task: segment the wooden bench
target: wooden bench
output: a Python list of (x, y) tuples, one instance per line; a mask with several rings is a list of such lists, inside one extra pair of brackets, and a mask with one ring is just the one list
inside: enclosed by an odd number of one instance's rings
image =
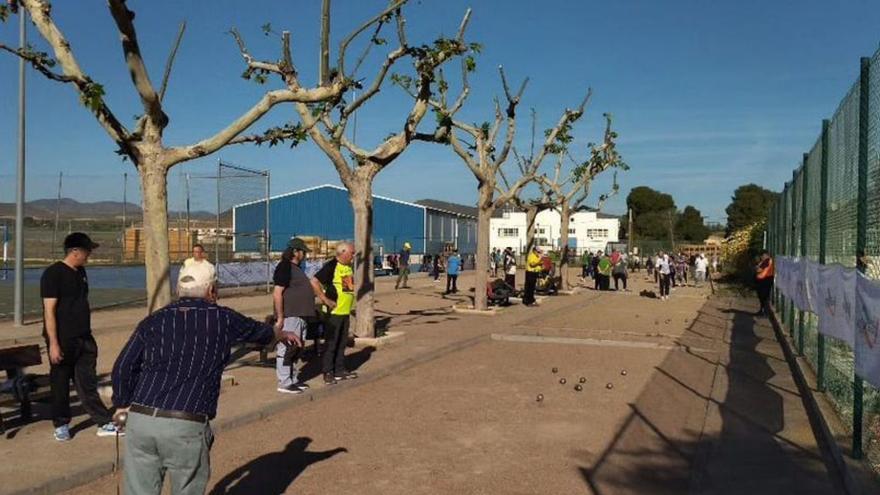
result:
[[(7, 394), (8, 398), (0, 395), (0, 405), (19, 405), (21, 419), (28, 420), (31, 416), (31, 402), (35, 397), (35, 392), (48, 386), (48, 377), (25, 374), (24, 368), (41, 364), (42, 358), (39, 345), (31, 344), (0, 348), (0, 370), (4, 370), (6, 374), (6, 380), (0, 382), (0, 394)], [(0, 433), (5, 432), (2, 414), (0, 414)]]

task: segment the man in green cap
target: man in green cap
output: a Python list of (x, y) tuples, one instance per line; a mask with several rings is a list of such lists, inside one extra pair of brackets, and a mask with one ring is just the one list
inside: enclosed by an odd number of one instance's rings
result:
[(293, 238), (289, 242), (274, 273), (273, 307), (276, 320), (276, 330), (280, 330), (290, 338), (280, 341), (276, 346), (276, 370), (278, 382), (277, 389), (278, 393), (300, 394), (309, 389), (307, 384), (299, 380), (297, 367), (299, 355), (304, 342), (308, 319), (315, 316), (314, 291), (309, 278), (304, 271), (304, 262), (310, 250), (301, 238)]

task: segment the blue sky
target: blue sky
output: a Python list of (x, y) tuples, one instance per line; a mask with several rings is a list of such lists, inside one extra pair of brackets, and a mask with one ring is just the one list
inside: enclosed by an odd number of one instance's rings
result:
[[(479, 2), (414, 0), (406, 12), (411, 41), (430, 41), (439, 34), (453, 34), (466, 7), (475, 9), (467, 38), (485, 46), (473, 81), (474, 92), (461, 118), (478, 122), (491, 119), (491, 97), (501, 89), (495, 67), (502, 63), (513, 81), (531, 77), (522, 106), (518, 144), (527, 147), (528, 107), (537, 109), (540, 129), (550, 127), (564, 107), (575, 105), (589, 85), (594, 91), (593, 101), (575, 131), (579, 153), (592, 140), (601, 138), (602, 112), (612, 112), (620, 135), (619, 148), (632, 169), (620, 175), (621, 195), (606, 204), (606, 212), (623, 212), (625, 194), (634, 186), (647, 185), (672, 194), (678, 206), (694, 205), (713, 221), (722, 221), (733, 188), (752, 181), (778, 191), (818, 135), (821, 119), (829, 117), (858, 74), (859, 57), (873, 54), (880, 41), (880, 2), (800, 0), (711, 2), (692, 0), (571, 1), (485, 0)], [(185, 144), (214, 133), (255, 102), (264, 89), (278, 86), (273, 80), (263, 88), (239, 77), (244, 67), (227, 29), (237, 26), (255, 55), (272, 59), (278, 56), (278, 39), (262, 35), (259, 26), (270, 21), (274, 29), (292, 31), (295, 61), (304, 82), (313, 83), (316, 74), (319, 0), (210, 1), (130, 0), (141, 44), (154, 82), (159, 82), (166, 55), (181, 19), (189, 23), (164, 106), (172, 121), (166, 132), (168, 144)], [(139, 198), (133, 166), (118, 159), (108, 138), (78, 102), (73, 89), (29, 73), (29, 130), (28, 199), (54, 197), (59, 170), (65, 172), (64, 195), (82, 200), (119, 200), (122, 196), (122, 173), (129, 172), (128, 198)], [(53, 13), (87, 73), (105, 86), (111, 108), (127, 123), (141, 110), (127, 72), (112, 20), (102, 0), (54, 1)], [(470, 204), (476, 200), (476, 180), (448, 148), (417, 144), (376, 178), (375, 193), (408, 200), (428, 197)], [(245, 166), (271, 170), (273, 194), (338, 181), (334, 168), (310, 142), (297, 148), (230, 147), (213, 156), (175, 168), (169, 173), (171, 209), (182, 204), (181, 173), (210, 174), (220, 157)], [(16, 133), (17, 60), (0, 53), (0, 202), (13, 201)], [(389, 87), (358, 117), (358, 141), (369, 148), (400, 125), (410, 102), (398, 89)], [(385, 2), (336, 0), (333, 21), (336, 41)], [(210, 181), (195, 181), (193, 206), (210, 209), (215, 201)], [(0, 43), (17, 44), (17, 20), (0, 26)], [(292, 119), (292, 109), (279, 107), (258, 128)], [(595, 184), (596, 195), (608, 188), (608, 176)], [(255, 188), (242, 184), (236, 193), (245, 196)], [(38, 47), (44, 46), (33, 29), (30, 37)]]

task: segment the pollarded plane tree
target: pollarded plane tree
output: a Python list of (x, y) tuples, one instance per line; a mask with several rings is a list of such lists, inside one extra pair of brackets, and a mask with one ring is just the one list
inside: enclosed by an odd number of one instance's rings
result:
[[(440, 72), (439, 98), (430, 101), (437, 118), (438, 125), (432, 134), (419, 134), (418, 139), (449, 145), (477, 179), (477, 206), (478, 210), (474, 309), (487, 310), (488, 259), (490, 228), (490, 220), (494, 211), (518, 197), (526, 186), (535, 180), (538, 170), (546, 157), (553, 154), (553, 150), (560, 145), (559, 138), (567, 133), (567, 129), (582, 116), (589, 97), (589, 92), (575, 109), (565, 109), (553, 128), (546, 130), (544, 142), (521, 168), (515, 181), (507, 177), (504, 168), (513, 147), (517, 127), (516, 112), (528, 82), (526, 78), (516, 92), (511, 91), (503, 67), (498, 67), (506, 104), (504, 108), (498, 98), (494, 99), (495, 116), (493, 121), (480, 124), (467, 123), (457, 118), (458, 113), (464, 105), (470, 93), (469, 73), (474, 67), (465, 60), (462, 66), (462, 81), (459, 95), (452, 101), (449, 96), (449, 85)], [(408, 81), (399, 82), (402, 87), (414, 95)]]
[[(545, 174), (540, 175), (536, 180), (545, 198), (552, 198), (548, 201), (560, 214), (561, 223), (560, 230), (560, 245), (559, 271), (564, 287), (569, 289), (568, 276), (568, 267), (570, 259), (569, 244), (570, 235), (569, 226), (572, 213), (578, 211), (589, 198), (593, 181), (602, 173), (613, 168), (627, 171), (628, 167), (617, 150), (616, 143), (617, 133), (611, 129), (612, 116), (607, 113), (603, 115), (606, 120), (603, 142), (598, 145), (588, 144), (589, 155), (584, 161), (577, 161), (571, 154), (569, 148), (571, 140), (567, 140), (563, 147), (556, 150), (556, 161), (552, 178)], [(599, 196), (595, 211), (600, 211), (606, 200), (619, 192), (616, 170), (610, 191)], [(571, 162), (572, 168), (567, 175), (564, 171), (566, 158)]]
[[(347, 190), (354, 213), (355, 251), (356, 335), (363, 337), (375, 337), (374, 306), (374, 275), (372, 263), (372, 235), (373, 213), (372, 185), (376, 176), (403, 154), (415, 138), (419, 126), (429, 109), (429, 104), (438, 82), (436, 75), (440, 67), (450, 61), (460, 57), (470, 65), (474, 64), (473, 52), (479, 52), (479, 45), (465, 42), (464, 38), (471, 12), (467, 9), (454, 38), (440, 37), (429, 44), (412, 44), (407, 38), (405, 17), (399, 7), (404, 2), (396, 2), (397, 6), (377, 19), (370, 43), (353, 65), (351, 74), (355, 74), (372, 46), (388, 46), (389, 50), (374, 77), (364, 86), (358, 83), (349, 89), (359, 89), (359, 94), (345, 92), (325, 103), (295, 102), (295, 108), (300, 120), (292, 135), (303, 131), (329, 159)], [(370, 150), (345, 133), (356, 114), (392, 79), (407, 79), (414, 91), (414, 101), (406, 114), (400, 116), (394, 131)], [(342, 41), (336, 57), (336, 68), (330, 68), (330, 50), (323, 51), (321, 56), (322, 80), (331, 80), (338, 73), (346, 73), (347, 64), (346, 51), (353, 38), (349, 37)], [(412, 69), (411, 75), (391, 73), (392, 68), (404, 59), (411, 61)], [(393, 49), (381, 34), (386, 26), (394, 26), (396, 40)], [(325, 22), (329, 24), (329, 11), (325, 11)]]
[[(247, 110), (214, 134), (189, 145), (169, 146), (164, 143), (164, 135), (170, 121), (163, 105), (165, 82), (158, 92), (151, 79), (139, 45), (134, 21), (135, 15), (127, 6), (125, 0), (108, 0), (109, 11), (119, 32), (122, 52), (143, 110), (130, 128), (123, 123), (105, 101), (105, 87), (88, 75), (81, 65), (71, 45), (53, 16), (51, 4), (45, 0), (14, 0), (0, 7), (0, 20), (5, 20), (12, 14), (28, 15), (52, 54), (31, 47), (15, 48), (0, 44), (0, 49), (23, 59), (39, 73), (51, 80), (70, 85), (75, 89), (81, 102), (94, 116), (99, 124), (118, 147), (118, 154), (133, 163), (138, 172), (142, 191), (145, 240), (146, 284), (149, 312), (167, 304), (171, 297), (169, 270), (167, 199), (167, 173), (175, 165), (212, 154), (227, 145), (239, 142), (278, 142), (279, 136), (292, 129), (275, 128), (254, 136), (243, 136), (245, 131), (278, 104), (289, 102), (307, 105), (336, 99), (356, 83), (340, 67), (332, 77), (325, 75), (316, 87), (305, 87), (301, 82), (291, 56), (289, 31), (281, 34), (281, 56), (279, 61), (261, 61), (250, 56), (238, 32), (232, 31), (247, 65), (244, 77), (264, 82), (268, 74), (279, 74), (283, 87), (267, 91)], [(378, 23), (390, 13), (399, 10), (402, 1), (393, 3), (352, 33), (340, 49), (341, 58), (351, 39)], [(329, 23), (322, 22), (321, 37), (322, 52), (327, 46), (330, 38)], [(330, 0), (323, 0), (324, 12), (329, 10)]]

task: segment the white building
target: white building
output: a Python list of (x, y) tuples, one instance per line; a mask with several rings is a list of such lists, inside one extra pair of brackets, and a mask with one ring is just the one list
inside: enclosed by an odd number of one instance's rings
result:
[[(574, 213), (570, 219), (569, 228), (569, 246), (579, 254), (588, 251), (605, 250), (608, 243), (619, 242), (619, 217), (587, 209), (583, 209)], [(498, 210), (490, 221), (490, 248), (503, 249), (511, 246), (517, 254), (522, 253), (527, 243), (527, 221), (525, 212), (505, 210)], [(546, 210), (539, 213), (536, 219), (535, 234), (536, 244), (542, 248), (554, 250), (560, 249), (563, 242), (560, 235), (561, 219), (558, 210)]]

